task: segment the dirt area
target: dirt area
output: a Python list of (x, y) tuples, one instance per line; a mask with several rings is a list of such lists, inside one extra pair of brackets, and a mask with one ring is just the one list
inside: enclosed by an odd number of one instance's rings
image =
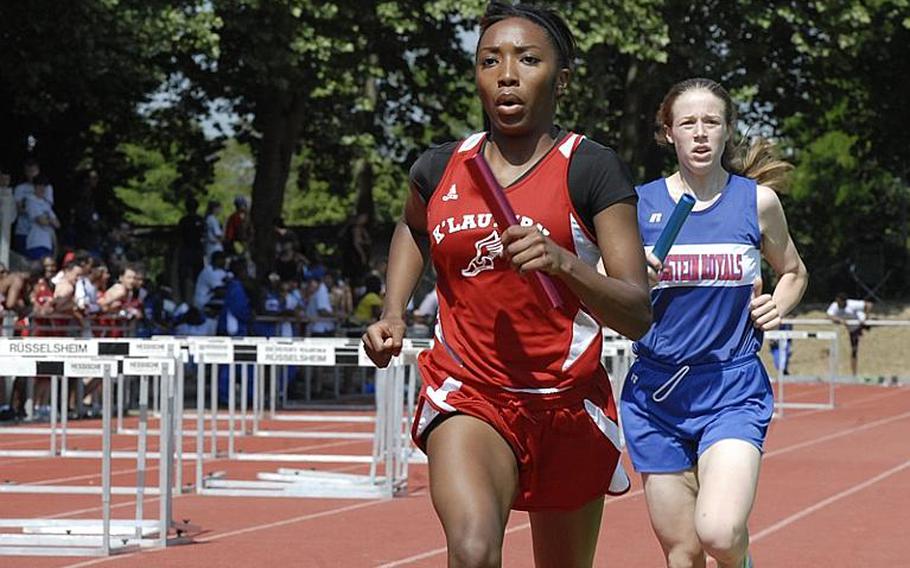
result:
[[(874, 327), (865, 331), (860, 341), (859, 350), (858, 377), (875, 378), (897, 376), (905, 382), (910, 381), (910, 326)], [(814, 339), (794, 340), (789, 370), (791, 375), (816, 375), (828, 372), (829, 342)], [(839, 337), (839, 376), (850, 376), (850, 346), (845, 327), (832, 325), (795, 325), (794, 329), (812, 331), (837, 330)], [(910, 320), (910, 303), (876, 306), (876, 313), (871, 315), (876, 319)], [(813, 305), (805, 307), (794, 317), (808, 319), (824, 319), (826, 306)], [(775, 375), (767, 340), (761, 354), (770, 374)]]

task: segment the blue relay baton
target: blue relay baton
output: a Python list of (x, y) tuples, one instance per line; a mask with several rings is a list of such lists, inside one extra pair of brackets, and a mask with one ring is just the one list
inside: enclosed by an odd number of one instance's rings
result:
[(651, 253), (663, 263), (667, 254), (675, 241), (681, 229), (683, 224), (691, 211), (695, 203), (695, 198), (689, 194), (683, 194), (677, 203), (666, 225), (662, 231)]

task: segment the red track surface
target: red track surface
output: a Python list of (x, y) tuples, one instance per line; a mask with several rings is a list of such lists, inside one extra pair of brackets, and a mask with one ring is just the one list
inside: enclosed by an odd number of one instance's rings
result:
[[(905, 534), (910, 518), (910, 388), (840, 386), (837, 393), (839, 407), (832, 411), (792, 411), (772, 425), (762, 472), (758, 500), (751, 519), (752, 549), (758, 567), (819, 567), (907, 566), (910, 551)], [(0, 565), (45, 567), (80, 566), (312, 566), (316, 567), (407, 566), (445, 566), (445, 542), (428, 497), (426, 468), (412, 465), (409, 495), (389, 501), (241, 498), (182, 495), (174, 498), (175, 519), (188, 519), (204, 528), (193, 544), (108, 558), (0, 558)], [(596, 566), (661, 567), (661, 554), (650, 528), (638, 479), (629, 494), (607, 501)], [(82, 459), (0, 458), (0, 479), (20, 483), (99, 484), (100, 462)], [(99, 496), (13, 495), (0, 495), (0, 517), (100, 518)], [(245, 438), (236, 440), (239, 450), (299, 452), (306, 448), (325, 453), (364, 453), (370, 444), (358, 441)], [(510, 522), (504, 549), (505, 566), (532, 566), (530, 533), (526, 514), (514, 513)], [(290, 464), (218, 462), (206, 462), (205, 471), (226, 470), (230, 478), (255, 478), (256, 471), (268, 471)], [(0, 449), (45, 448), (41, 437), (3, 435), (0, 429)], [(114, 460), (114, 485), (135, 484), (135, 460)], [(115, 496), (114, 517), (127, 518), (134, 514), (134, 499)], [(788, 397), (821, 399), (817, 387), (788, 387)], [(85, 449), (100, 447), (100, 437), (71, 437), (69, 446)], [(338, 425), (280, 423), (279, 428), (339, 430)], [(116, 435), (114, 449), (133, 449), (136, 439)], [(146, 517), (157, 515), (157, 499), (146, 499)], [(184, 483), (193, 482), (194, 462), (185, 463)], [(364, 471), (364, 466), (338, 466), (337, 471)], [(80, 421), (70, 427), (98, 426), (97, 422)], [(147, 484), (156, 484), (156, 470), (150, 469)], [(362, 425), (346, 427), (346, 431), (364, 431)], [(188, 438), (185, 447), (191, 451), (195, 444)], [(218, 439), (222, 450), (227, 439)]]

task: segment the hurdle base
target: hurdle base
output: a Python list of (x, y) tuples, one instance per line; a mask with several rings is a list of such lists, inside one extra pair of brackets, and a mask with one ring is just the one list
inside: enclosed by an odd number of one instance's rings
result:
[[(20, 533), (0, 533), (0, 556), (84, 556), (93, 557), (120, 554), (162, 547), (159, 535), (159, 520), (145, 520), (138, 523), (134, 520), (110, 520), (109, 550), (105, 551), (103, 544), (103, 521), (94, 519), (0, 519), (0, 527), (21, 529)], [(200, 528), (184, 523), (175, 523), (177, 536), (167, 538), (167, 546), (193, 542), (188, 535), (198, 533)], [(137, 527), (140, 531), (140, 539), (135, 536)]]
[(264, 472), (257, 475), (258, 480), (242, 480), (210, 479), (205, 481), (201, 494), (208, 495), (243, 497), (315, 498), (343, 499), (389, 499), (404, 490), (405, 486), (403, 482), (388, 484), (385, 477), (373, 477), (362, 475), (302, 470), (292, 470), (280, 468), (277, 473)]

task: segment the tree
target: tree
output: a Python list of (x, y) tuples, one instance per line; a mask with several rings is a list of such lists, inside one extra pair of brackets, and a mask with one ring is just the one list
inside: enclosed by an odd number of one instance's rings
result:
[[(0, 2), (0, 43), (5, 46), (0, 62), (0, 120), (5, 134), (0, 139), (0, 156), (12, 168), (30, 154), (38, 157), (58, 188), (70, 186), (78, 168), (94, 168), (102, 174), (103, 202), (115, 201), (112, 186), (132, 176), (141, 176), (141, 171), (132, 169), (128, 154), (137, 143), (167, 150), (178, 144), (183, 149), (170, 157), (178, 156), (176, 183), (193, 184), (207, 176), (211, 166), (203, 159), (211, 147), (204, 138), (196, 120), (196, 110), (178, 107), (155, 108), (155, 94), (174, 75), (173, 54), (206, 50), (208, 28), (193, 2), (175, 2), (160, 0), (95, 0), (62, 3), (49, 0), (37, 0), (29, 2)], [(73, 201), (70, 192), (58, 192), (58, 208), (65, 208)]]
[(465, 60), (457, 42), (461, 20), (453, 15), (459, 3), (450, 0), (366, 3), (356, 1), (320, 2), (305, 0), (278, 3), (253, 0), (217, 0), (210, 3), (219, 40), (217, 54), (212, 58), (188, 57), (183, 61), (189, 77), (212, 97), (228, 100), (239, 115), (248, 118), (238, 134), (238, 140), (251, 146), (256, 162), (252, 214), (257, 233), (254, 258), (265, 268), (273, 261), (272, 223), (281, 211), (293, 156), (305, 150), (312, 160), (302, 164), (297, 175), (303, 189), (311, 183), (328, 182), (337, 193), (348, 193), (356, 176), (363, 191), (372, 186), (373, 163), (380, 157), (399, 155), (408, 144), (402, 141), (420, 138), (427, 129), (439, 125), (443, 112), (458, 102), (457, 97), (435, 97), (434, 82), (450, 83), (464, 74)]

